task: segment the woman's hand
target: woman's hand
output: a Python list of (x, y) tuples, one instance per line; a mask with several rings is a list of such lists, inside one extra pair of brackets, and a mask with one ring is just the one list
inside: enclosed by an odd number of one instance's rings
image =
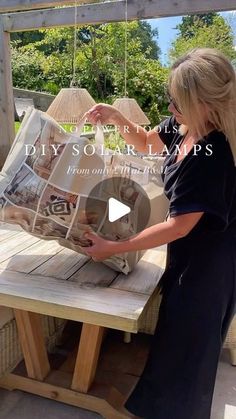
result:
[[(131, 144), (134, 148), (143, 153), (148, 153), (147, 142), (147, 133), (145, 129), (139, 126), (131, 121), (125, 117), (125, 115), (118, 110), (113, 106), (101, 103), (94, 106), (87, 112), (84, 115), (88, 122), (95, 126), (99, 121), (103, 125), (109, 124), (114, 125), (118, 128), (119, 134), (123, 137), (127, 144)], [(155, 143), (157, 142), (157, 134), (155, 129), (148, 134), (152, 133), (152, 141), (149, 140), (148, 144)], [(160, 139), (162, 146), (163, 149), (163, 144)]]
[(87, 121), (93, 125), (96, 125), (99, 121), (102, 125), (109, 124), (114, 124), (114, 126), (122, 115), (116, 108), (110, 105), (104, 104), (100, 103), (102, 104), (97, 104), (91, 108), (88, 112), (85, 113), (84, 117), (86, 117)]
[(96, 234), (92, 232), (88, 232), (83, 235), (83, 237), (91, 241), (92, 242), (92, 246), (88, 247), (83, 247), (83, 252), (89, 256), (95, 261), (101, 261), (108, 258), (113, 255), (117, 253), (117, 243), (112, 241), (106, 240), (100, 237)]

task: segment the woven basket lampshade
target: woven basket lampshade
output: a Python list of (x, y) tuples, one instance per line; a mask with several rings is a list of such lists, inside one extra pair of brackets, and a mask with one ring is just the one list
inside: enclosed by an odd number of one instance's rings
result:
[(67, 124), (75, 124), (79, 123), (84, 113), (88, 111), (92, 107), (96, 104), (96, 103), (87, 90), (83, 88), (76, 88), (72, 87), (70, 88), (64, 88), (60, 91), (51, 104), (47, 110), (47, 114), (54, 118), (57, 122)]
[(140, 107), (135, 99), (124, 97), (125, 98), (120, 98), (115, 100), (113, 106), (117, 109), (128, 119), (134, 123), (141, 125), (149, 125), (150, 123), (149, 119), (147, 117)]

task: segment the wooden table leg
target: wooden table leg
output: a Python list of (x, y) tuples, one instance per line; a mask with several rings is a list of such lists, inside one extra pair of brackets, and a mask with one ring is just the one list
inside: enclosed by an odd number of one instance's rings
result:
[(14, 311), (17, 325), (18, 329), (18, 333), (26, 366), (28, 377), (33, 378), (38, 380), (42, 380), (49, 374), (50, 368), (45, 343), (41, 318), (41, 315), (21, 310), (15, 309)]
[(89, 388), (93, 381), (96, 371), (103, 336), (105, 329), (104, 327), (97, 326), (84, 323), (82, 329), (76, 362), (73, 377), (71, 389), (85, 393), (88, 393)]
[(20, 310), (15, 310), (15, 315), (18, 327), (19, 336), (21, 343), (27, 370), (29, 377), (13, 374), (8, 374), (0, 379), (0, 387), (11, 390), (17, 389), (51, 399), (96, 412), (106, 419), (127, 419), (135, 416), (121, 410), (125, 398), (116, 389), (112, 388), (107, 396), (104, 397), (88, 394), (89, 387), (93, 381), (97, 365), (103, 337), (107, 329), (102, 327), (86, 324), (83, 325), (82, 331), (72, 383), (72, 389), (61, 386), (59, 378), (56, 385), (50, 382), (50, 378), (43, 379), (48, 375), (49, 369), (49, 365), (44, 342), (41, 320), (40, 315)]

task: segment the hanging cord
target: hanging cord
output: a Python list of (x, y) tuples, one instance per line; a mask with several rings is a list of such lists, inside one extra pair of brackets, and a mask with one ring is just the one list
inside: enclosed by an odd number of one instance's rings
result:
[(77, 17), (78, 13), (77, 0), (75, 0), (74, 9), (74, 39), (73, 56), (73, 74), (71, 82), (70, 87), (73, 87), (77, 85), (76, 80), (76, 61), (77, 43)]
[(124, 96), (126, 97), (128, 96), (127, 87), (127, 69), (128, 51), (127, 52), (128, 44), (128, 0), (126, 0), (125, 3), (125, 58), (124, 67), (125, 75)]

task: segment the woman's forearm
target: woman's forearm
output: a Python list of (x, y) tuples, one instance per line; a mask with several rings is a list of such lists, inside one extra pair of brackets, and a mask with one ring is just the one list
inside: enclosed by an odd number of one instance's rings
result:
[(125, 140), (127, 144), (130, 144), (134, 146), (134, 147), (137, 151), (145, 153), (146, 152), (147, 132), (144, 128), (133, 123), (120, 113), (118, 113), (115, 117), (113, 122), (116, 127), (118, 127), (119, 131), (121, 135)]
[(115, 249), (116, 253), (121, 253), (140, 250), (145, 250), (163, 245), (183, 237), (183, 234), (172, 227), (167, 221), (149, 227), (140, 233), (129, 239), (115, 243)]

